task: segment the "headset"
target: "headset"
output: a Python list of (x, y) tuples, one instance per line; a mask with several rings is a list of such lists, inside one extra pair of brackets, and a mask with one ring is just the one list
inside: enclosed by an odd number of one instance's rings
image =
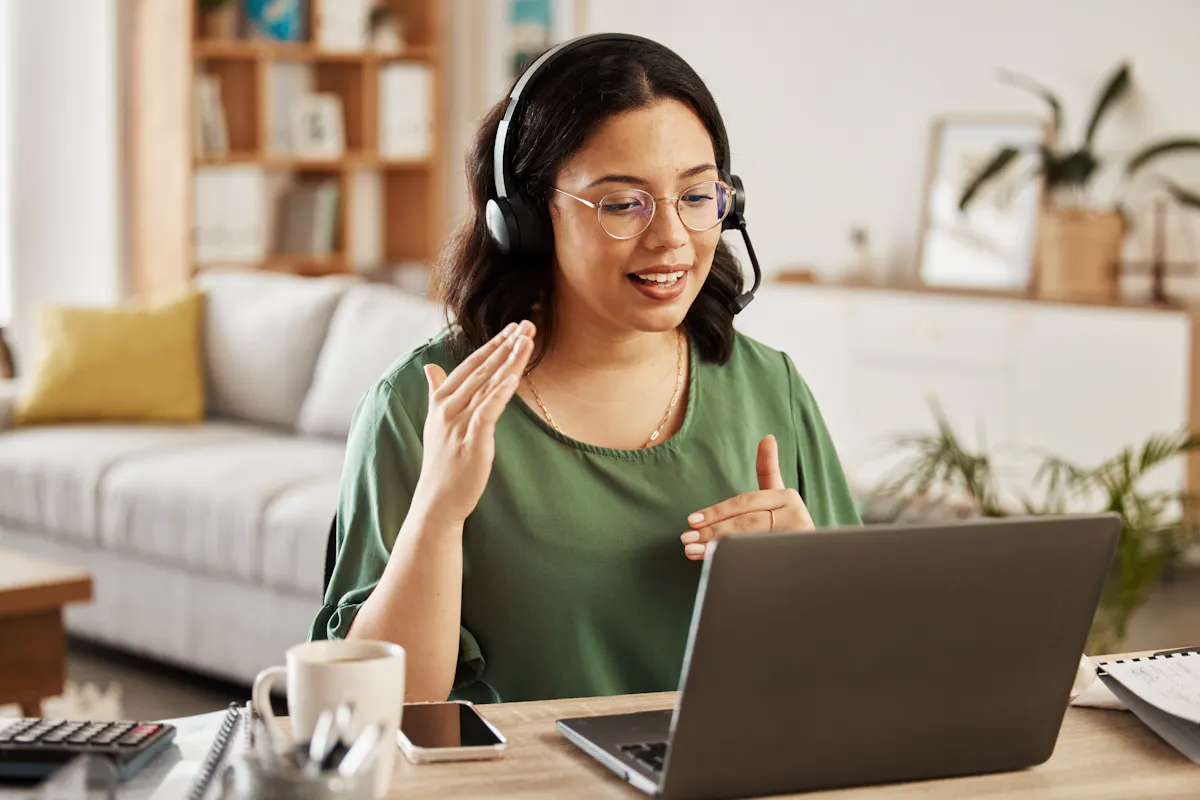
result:
[[(542, 207), (519, 193), (509, 194), (509, 188), (514, 182), (508, 168), (507, 146), (509, 130), (522, 99), (537, 76), (545, 72), (554, 61), (583, 46), (603, 41), (625, 41), (645, 44), (665, 51), (686, 65), (682, 58), (661, 44), (637, 35), (614, 33), (598, 33), (574, 38), (549, 49), (534, 61), (523, 73), (512, 89), (507, 106), (498, 127), (494, 143), (493, 160), (495, 196), (486, 202), (485, 219), (490, 236), (502, 253), (516, 255), (544, 254), (552, 249), (553, 235), (547, 224), (547, 215)], [(741, 179), (731, 171), (729, 146), (718, 171), (722, 179), (735, 189), (732, 207), (722, 223), (722, 231), (735, 229), (741, 232), (752, 265), (754, 277), (752, 288), (731, 300), (729, 308), (735, 314), (739, 313), (752, 301), (761, 281), (761, 271), (746, 226), (744, 214), (746, 195)], [(721, 137), (729, 141), (722, 126)]]

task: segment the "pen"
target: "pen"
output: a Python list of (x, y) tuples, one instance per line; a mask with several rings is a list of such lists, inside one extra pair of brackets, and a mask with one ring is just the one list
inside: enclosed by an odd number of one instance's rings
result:
[(351, 778), (362, 768), (374, 753), (375, 748), (382, 735), (382, 727), (378, 724), (373, 724), (364, 729), (353, 743), (338, 767), (339, 774), (346, 778)]

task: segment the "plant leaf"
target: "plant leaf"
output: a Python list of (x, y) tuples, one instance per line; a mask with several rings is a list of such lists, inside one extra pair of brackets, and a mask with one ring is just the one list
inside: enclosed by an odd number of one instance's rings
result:
[(964, 211), (971, 200), (987, 181), (999, 173), (1019, 154), (1019, 150), (1013, 147), (1004, 147), (996, 153), (990, 161), (982, 168), (963, 190), (959, 204), (960, 211)]
[(1200, 193), (1189, 191), (1169, 180), (1164, 178), (1159, 178), (1177, 202), (1183, 205), (1198, 209), (1200, 209)]
[(1043, 143), (1040, 147), (1046, 189), (1051, 190), (1067, 183), (1064, 166), (1072, 154), (1060, 155)]
[(1058, 159), (1055, 167), (1053, 180), (1049, 182), (1051, 186), (1073, 186), (1082, 187), (1087, 186), (1099, 163), (1090, 150), (1082, 149)]
[(1182, 137), (1160, 141), (1144, 148), (1131, 158), (1126, 165), (1125, 172), (1128, 177), (1151, 161), (1163, 155), (1181, 151), (1200, 150), (1200, 139)]
[(1110, 106), (1126, 92), (1130, 84), (1130, 72), (1128, 64), (1121, 64), (1110, 78), (1104, 90), (1100, 95), (1086, 130), (1083, 146), (1084, 150), (1090, 148), (1096, 130), (1103, 116)]
[(1002, 81), (1035, 94), (1042, 98), (1050, 106), (1053, 124), (1053, 136), (1057, 137), (1062, 129), (1063, 117), (1062, 104), (1054, 94), (1043, 86), (1024, 76), (1010, 71), (1001, 70), (999, 76)]

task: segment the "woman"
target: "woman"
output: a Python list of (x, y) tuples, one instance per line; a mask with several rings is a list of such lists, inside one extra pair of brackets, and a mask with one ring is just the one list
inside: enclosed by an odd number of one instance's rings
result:
[(506, 257), (489, 236), (483, 209), (493, 192), (492, 147), (506, 103), (494, 107), (478, 132), (466, 165), (473, 211), (440, 264), (443, 298), (456, 326), (399, 361), (359, 403), (349, 441), (337, 521), (338, 562), (311, 636), (393, 640), (407, 649), (407, 697), (411, 701), (463, 698), (483, 703), (676, 689), (702, 563), (712, 537), (747, 531), (796, 531), (859, 521), (818, 405), (787, 356), (734, 332), (730, 302), (742, 292), (741, 269), (719, 236), (733, 193), (717, 173), (729, 146), (713, 97), (689, 66), (666, 48), (650, 43), (602, 40), (564, 53), (524, 96), (508, 128), (511, 190), (541, 201), (553, 248), (542, 257)]

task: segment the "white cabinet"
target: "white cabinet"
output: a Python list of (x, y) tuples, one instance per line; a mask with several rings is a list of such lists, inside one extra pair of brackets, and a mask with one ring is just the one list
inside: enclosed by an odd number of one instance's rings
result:
[[(1006, 487), (1029, 492), (1034, 470), (1048, 452), (1089, 465), (1111, 456), (1125, 445), (1140, 445), (1151, 433), (1176, 431), (1187, 425), (1190, 405), (1191, 321), (1187, 313), (1151, 309), (1073, 305), (916, 292), (770, 282), (736, 322), (739, 330), (789, 354), (814, 391), (853, 484), (862, 490), (876, 484), (897, 459), (896, 435), (934, 428), (929, 401), (935, 399), (968, 446), (993, 452)], [(1153, 483), (1164, 488), (1183, 486), (1186, 472), (1182, 458), (1155, 475)]]

